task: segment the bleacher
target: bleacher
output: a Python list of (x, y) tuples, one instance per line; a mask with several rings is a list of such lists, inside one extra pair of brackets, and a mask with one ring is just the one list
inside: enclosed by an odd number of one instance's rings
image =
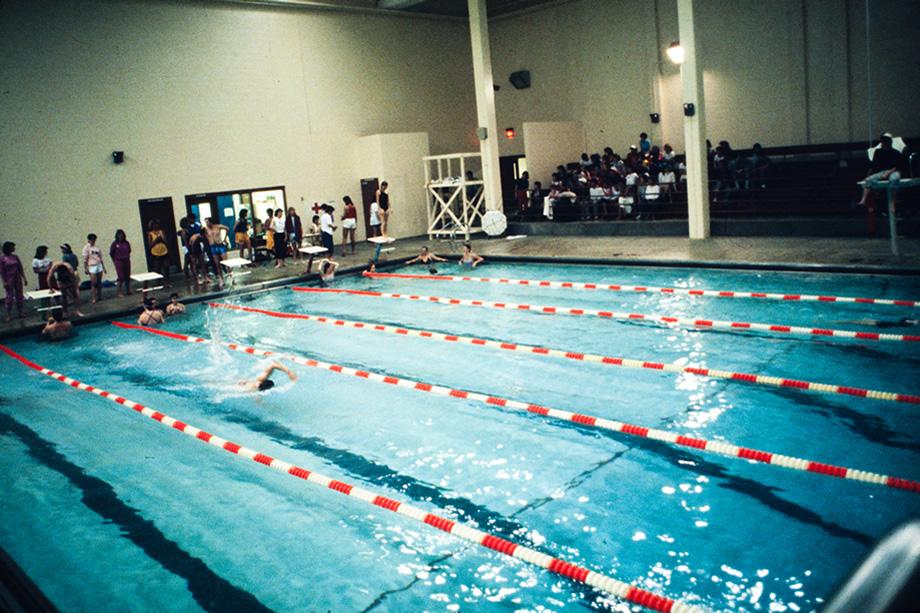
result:
[[(751, 179), (748, 189), (739, 181), (738, 190), (729, 182), (723, 182), (721, 188), (717, 190), (717, 177), (710, 176), (710, 213), (712, 218), (793, 217), (831, 217), (864, 216), (865, 210), (855, 206), (862, 193), (857, 183), (867, 176), (870, 163), (866, 151), (866, 142), (837, 143), (764, 148), (763, 152), (770, 158), (770, 166), (763, 188)], [(642, 219), (681, 219), (687, 217), (686, 191), (672, 192), (671, 202), (664, 194), (652, 205), (636, 209), (644, 214)], [(920, 189), (904, 189), (898, 193), (898, 212), (906, 216), (920, 216)], [(588, 188), (574, 189), (580, 204), (588, 199)], [(905, 139), (910, 150), (919, 151), (920, 138)], [(920, 154), (912, 161), (913, 176), (920, 177)], [(517, 213), (512, 203), (506, 204), (506, 212), (513, 218)], [(751, 150), (734, 150), (740, 158), (751, 156)], [(530, 214), (528, 221), (548, 221), (539, 216)], [(884, 193), (876, 195), (884, 200)], [(562, 216), (567, 220), (572, 220), (570, 216)]]

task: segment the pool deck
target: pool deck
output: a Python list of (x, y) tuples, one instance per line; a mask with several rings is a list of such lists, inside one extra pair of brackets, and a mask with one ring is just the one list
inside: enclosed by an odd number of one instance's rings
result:
[[(605, 263), (632, 265), (706, 266), (740, 268), (773, 268), (792, 270), (920, 275), (920, 239), (900, 239), (901, 257), (891, 256), (887, 239), (823, 238), (773, 238), (719, 237), (696, 242), (683, 237), (564, 237), (534, 236), (510, 240), (506, 238), (488, 239), (484, 237), (474, 239), (474, 250), (487, 257)], [(234, 287), (221, 287), (215, 282), (198, 288), (180, 275), (172, 277), (174, 288), (157, 291), (157, 298), (164, 303), (172, 290), (179, 293), (183, 302), (199, 302), (235, 293), (252, 291), (299, 282), (315, 282), (317, 274), (305, 275), (306, 260), (289, 261), (286, 267), (278, 269), (265, 265), (248, 269), (251, 274), (240, 277)], [(104, 299), (94, 305), (89, 304), (89, 292), (82, 292), (84, 318), (74, 318), (74, 323), (86, 323), (123, 317), (140, 309), (141, 291), (125, 297), (116, 297), (114, 287), (103, 290)], [(419, 237), (396, 241), (391, 246), (395, 248), (381, 259), (381, 269), (389, 264), (396, 265), (417, 254), (421, 245), (428, 244), (438, 255), (458, 257), (461, 244)], [(44, 319), (27, 300), (26, 318), (0, 323), (0, 338), (39, 333)], [(373, 255), (375, 246), (362, 242), (355, 256), (340, 257), (340, 275), (361, 270)], [(34, 274), (26, 273), (31, 283), (35, 282)]]

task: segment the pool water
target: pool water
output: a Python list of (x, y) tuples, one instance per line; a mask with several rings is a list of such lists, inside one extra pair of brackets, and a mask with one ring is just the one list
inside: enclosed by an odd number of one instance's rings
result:
[[(716, 610), (804, 611), (817, 609), (880, 536), (920, 511), (920, 497), (913, 493), (738, 460), (449, 397), (443, 397), (298, 365), (296, 383), (276, 373), (276, 388), (264, 394), (242, 393), (236, 383), (264, 369), (265, 360), (212, 345), (190, 344), (101, 324), (79, 328), (78, 340), (57, 346), (17, 339), (8, 346), (44, 366), (131, 399), (252, 449), (457, 520), (662, 594)], [(72, 389), (3, 357), (0, 372), (0, 460), (4, 497), (0, 510), (0, 543), (61, 610), (532, 610), (616, 607), (602, 593), (346, 496), (316, 487), (209, 447), (99, 397)], [(290, 353), (358, 368), (906, 478), (919, 478), (920, 426), (913, 405), (771, 388), (694, 376), (607, 366), (193, 305), (186, 316), (168, 321), (167, 330)], [(226, 298), (225, 302), (284, 312), (319, 314), (583, 352), (765, 374), (907, 393), (920, 393), (920, 347), (913, 343), (824, 340), (756, 333), (689, 330), (642, 323), (332, 294), (307, 294), (284, 289)], [(910, 308), (769, 301), (345, 277), (335, 287), (692, 317), (876, 331), (864, 321), (915, 316)], [(556, 265), (490, 264), (473, 272), (482, 276), (917, 299), (920, 279), (904, 277)], [(461, 274), (457, 266), (444, 264), (441, 273)], [(884, 332), (917, 333), (907, 326)]]

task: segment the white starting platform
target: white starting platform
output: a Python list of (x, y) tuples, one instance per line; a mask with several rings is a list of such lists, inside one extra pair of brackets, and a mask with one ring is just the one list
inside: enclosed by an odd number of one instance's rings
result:
[(223, 266), (227, 268), (233, 276), (239, 276), (251, 274), (251, 271), (242, 271), (241, 268), (251, 265), (251, 261), (244, 258), (236, 257), (238, 258), (229, 258), (220, 262)]
[[(27, 291), (25, 294), (26, 298), (30, 300), (42, 300), (60, 297), (61, 292), (51, 289), (41, 289), (39, 290)], [(43, 307), (37, 307), (35, 311), (39, 312), (51, 310), (59, 308), (56, 304), (51, 306)]]
[(319, 246), (307, 246), (305, 247), (300, 247), (298, 251), (308, 256), (308, 260), (306, 272), (308, 275), (312, 268), (313, 261), (316, 256), (328, 252), (327, 248)]
[(144, 273), (133, 274), (130, 278), (136, 282), (143, 283), (142, 291), (145, 295), (148, 292), (163, 289), (163, 285), (158, 285), (154, 287), (149, 287), (149, 282), (160, 282), (164, 278), (161, 274), (153, 272), (148, 272)]
[(394, 247), (384, 248), (384, 245), (388, 245), (395, 242), (396, 238), (380, 236), (378, 237), (373, 237), (366, 240), (369, 242), (376, 245), (376, 251), (373, 259), (375, 264), (376, 264), (381, 253), (392, 251), (395, 249)]
[(888, 215), (891, 251), (894, 256), (900, 255), (898, 243), (897, 228), (897, 222), (894, 204), (895, 196), (895, 192), (899, 189), (914, 187), (920, 185), (920, 178), (903, 178), (895, 181), (885, 180), (860, 181), (858, 184), (863, 187), (868, 187), (871, 189), (885, 190), (887, 194)]

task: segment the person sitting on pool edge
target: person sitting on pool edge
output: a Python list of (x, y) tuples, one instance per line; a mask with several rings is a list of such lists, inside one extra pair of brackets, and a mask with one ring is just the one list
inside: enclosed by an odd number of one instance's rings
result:
[(165, 322), (165, 318), (163, 313), (157, 306), (155, 298), (145, 298), (140, 315), (137, 321), (138, 325), (146, 326), (166, 323)]
[(170, 296), (170, 301), (166, 308), (165, 314), (169, 316), (173, 316), (183, 314), (186, 312), (186, 307), (179, 301), (179, 297), (177, 293), (172, 293)]
[(470, 243), (465, 243), (463, 254), (460, 259), (460, 265), (470, 265), (473, 269), (485, 259), (473, 252)]
[(285, 366), (276, 361), (274, 361), (261, 373), (255, 379), (251, 380), (244, 379), (239, 381), (239, 385), (248, 390), (263, 392), (271, 389), (275, 384), (270, 378), (271, 374), (277, 369), (287, 374), (291, 381), (297, 381), (297, 375)]
[(70, 337), (72, 333), (72, 326), (71, 322), (64, 319), (63, 308), (54, 308), (51, 313), (41, 333), (43, 338), (53, 341), (63, 340)]

